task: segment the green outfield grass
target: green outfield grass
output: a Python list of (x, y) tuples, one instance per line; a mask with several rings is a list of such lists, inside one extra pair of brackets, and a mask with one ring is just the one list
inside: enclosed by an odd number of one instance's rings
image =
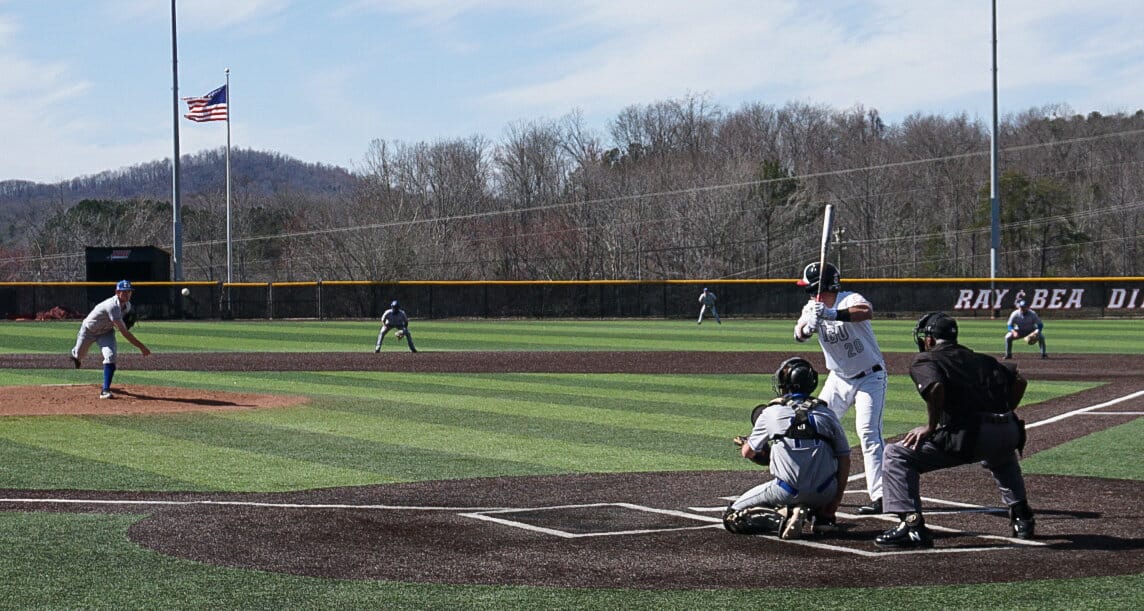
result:
[[(727, 320), (722, 326), (709, 322), (701, 326), (690, 320), (623, 320), (571, 321), (508, 320), (498, 321), (441, 320), (413, 321), (410, 326), (419, 349), (429, 351), (516, 351), (623, 350), (646, 351), (795, 351), (816, 348), (814, 342), (798, 345), (792, 340), (792, 320)], [(249, 321), (201, 322), (143, 321), (134, 331), (152, 350), (164, 352), (235, 351), (281, 352), (346, 351), (352, 352), (373, 350), (379, 323), (368, 321)], [(1085, 353), (1118, 354), (1136, 353), (1144, 342), (1144, 320), (1066, 320), (1046, 322), (1045, 336), (1050, 353)], [(0, 353), (64, 353), (73, 346), (79, 322), (7, 322), (0, 322)], [(978, 351), (1001, 353), (1004, 348), (1004, 320), (960, 319), (961, 342)], [(881, 348), (887, 352), (913, 352), (913, 320), (881, 319), (873, 321)], [(1035, 350), (1022, 344), (1014, 351)]]
[[(376, 372), (164, 372), (120, 370), (117, 385), (147, 384), (307, 395), (312, 401), (304, 406), (270, 410), (132, 416), (0, 417), (0, 488), (233, 492), (282, 491), (470, 477), (603, 472), (754, 469), (737, 455), (729, 437), (746, 432), (749, 409), (771, 393), (767, 375), (416, 374)], [(785, 589), (655, 592), (514, 587), (472, 587), (318, 579), (218, 567), (163, 556), (130, 543), (125, 530), (142, 516), (0, 512), (0, 608), (664, 608), (788, 607), (793, 600), (802, 608), (1138, 608), (1144, 597), (1144, 576), (920, 588)], [(794, 345), (786, 321), (730, 321), (720, 326), (668, 321), (507, 322), (427, 321), (412, 327), (424, 350), (817, 350), (815, 344)], [(370, 322), (155, 323), (140, 326), (139, 335), (157, 351), (250, 350), (371, 350), (377, 326)], [(1027, 472), (1141, 479), (1142, 431), (1140, 420), (1039, 453), (1024, 462)], [(0, 351), (65, 353), (74, 339), (75, 323), (0, 323)], [(1076, 321), (1052, 326), (1048, 340), (1074, 341), (1089, 352), (1114, 352), (1105, 342), (1130, 342), (1141, 325), (1117, 321)], [(925, 410), (907, 377), (892, 374), (885, 417), (886, 436), (899, 435), (922, 421)], [(0, 386), (96, 382), (97, 370), (0, 370)], [(1024, 409), (1050, 398), (1076, 394), (1079, 408), (1091, 383), (1031, 381)], [(885, 321), (877, 328), (886, 350), (910, 350), (911, 322)], [(966, 343), (999, 341), (999, 324), (968, 321), (961, 326)], [(1130, 457), (1114, 466), (1105, 459), (1109, 446)], [(853, 432), (853, 410), (844, 425)]]

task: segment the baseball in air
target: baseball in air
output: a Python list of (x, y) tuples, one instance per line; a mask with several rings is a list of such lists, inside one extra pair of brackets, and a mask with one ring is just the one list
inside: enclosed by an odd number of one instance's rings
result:
[(183, 289), (182, 287), (181, 293), (184, 297), (189, 296), (191, 292), (189, 288), (184, 287)]

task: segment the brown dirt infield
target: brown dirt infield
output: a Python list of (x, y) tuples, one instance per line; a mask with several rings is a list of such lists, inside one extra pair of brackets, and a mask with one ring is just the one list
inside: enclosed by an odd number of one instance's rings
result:
[[(1004, 537), (1008, 519), (995, 512), (999, 495), (987, 471), (972, 465), (922, 476), (929, 525), (938, 529), (935, 550), (925, 553), (877, 553), (870, 540), (892, 522), (852, 514), (866, 495), (849, 493), (840, 517), (851, 527), (838, 534), (794, 542), (730, 535), (714, 522), (726, 501), (766, 477), (760, 471), (602, 474), (455, 480), (270, 494), (159, 493), (2, 490), (1, 510), (144, 513), (128, 534), (133, 541), (163, 553), (213, 564), (320, 577), (462, 584), (496, 584), (663, 589), (808, 586), (805, 559), (814, 562), (814, 586), (924, 585), (1067, 578), (1144, 573), (1143, 485), (1137, 481), (1035, 475), (1026, 478), (1038, 520), (1037, 545), (1020, 545)], [(200, 354), (124, 355), (120, 370), (339, 370), (501, 372), (767, 373), (787, 353), (421, 353)], [(38, 387), (17, 402), (7, 394), (0, 415), (20, 409), (60, 415), (70, 403), (101, 414), (198, 409), (250, 409), (289, 405), (301, 399), (124, 385), (114, 401), (99, 401), (95, 385)], [(1065, 397), (1020, 410), (1029, 425), (1140, 391), (1144, 377), (1144, 356), (1062, 355), (1045, 361), (1020, 353), (1017, 361), (1030, 380), (1099, 380), (1107, 384), (1078, 396)], [(1138, 417), (1144, 403), (1140, 398), (1102, 408), (1100, 416), (1079, 415), (1031, 428), (1027, 455)], [(65, 356), (0, 354), (0, 368), (71, 367)], [(911, 354), (890, 354), (890, 374), (904, 374)], [(83, 499), (122, 501), (122, 505), (81, 503)], [(816, 367), (823, 368), (820, 354), (806, 353)], [(762, 394), (769, 386), (769, 378), (759, 380)]]

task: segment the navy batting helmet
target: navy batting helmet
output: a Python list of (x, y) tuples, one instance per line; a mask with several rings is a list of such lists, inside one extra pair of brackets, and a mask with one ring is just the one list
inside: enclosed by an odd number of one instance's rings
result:
[(396, 308), (400, 307), (399, 304), (400, 303), (396, 300), (393, 300), (390, 305), (391, 308)]
[[(833, 264), (827, 263), (823, 266), (824, 272), (820, 274), (819, 267), (819, 263), (814, 262), (807, 265), (804, 270), (802, 277), (797, 283), (798, 286), (805, 287), (807, 294), (814, 294), (824, 292), (831, 292), (836, 293), (841, 291), (840, 276), (839, 272)], [(820, 288), (820, 276), (822, 276), (821, 289)]]
[(931, 337), (935, 339), (956, 342), (958, 337), (958, 328), (956, 319), (942, 312), (930, 312), (919, 319), (915, 327), (914, 336), (919, 351), (925, 352), (924, 338)]
[(116, 291), (134, 291), (133, 286), (130, 281), (125, 279), (118, 282), (116, 286)]
[(774, 373), (772, 381), (772, 388), (777, 395), (797, 394), (809, 394), (816, 389), (818, 382), (818, 374), (810, 362), (801, 357), (791, 357), (784, 361)]

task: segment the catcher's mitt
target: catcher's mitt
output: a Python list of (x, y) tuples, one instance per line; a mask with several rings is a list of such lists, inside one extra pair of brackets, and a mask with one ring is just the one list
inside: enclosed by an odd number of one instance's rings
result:
[(130, 329), (138, 322), (138, 318), (135, 312), (132, 311), (125, 314), (123, 318), (123, 322), (128, 329)]
[[(756, 452), (749, 460), (763, 467), (769, 467), (769, 459), (770, 455), (769, 446), (766, 446), (762, 452)], [(739, 447), (744, 446), (747, 442), (748, 436), (739, 435), (731, 439)]]
[(1032, 345), (1037, 343), (1039, 338), (1039, 332), (1035, 331), (1026, 336), (1025, 340), (1027, 344)]

